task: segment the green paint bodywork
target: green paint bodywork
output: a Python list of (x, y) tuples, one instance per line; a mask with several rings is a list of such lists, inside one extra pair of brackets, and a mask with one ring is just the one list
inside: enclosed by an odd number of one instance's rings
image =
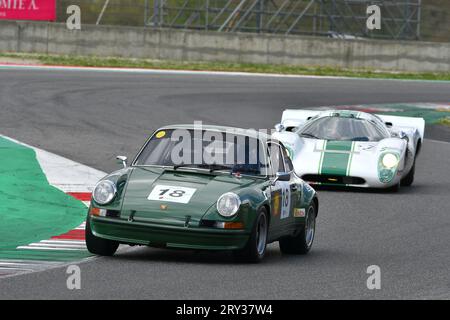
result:
[[(313, 201), (317, 201), (315, 190), (293, 173), (290, 184), (295, 184), (299, 187), (298, 191), (291, 192), (291, 202), (290, 213), (287, 218), (280, 219), (280, 212), (277, 212), (277, 202), (282, 191), (272, 186), (272, 177), (243, 176), (239, 177), (223, 172), (211, 172), (196, 168), (173, 168), (154, 166), (132, 166), (115, 172), (104, 178), (116, 182), (118, 193), (112, 203), (106, 206), (100, 206), (93, 200), (91, 206), (114, 211), (119, 213), (117, 217), (101, 217), (88, 215), (93, 234), (98, 237), (118, 241), (122, 243), (181, 248), (218, 250), (241, 249), (246, 245), (252, 230), (257, 214), (262, 207), (266, 207), (269, 217), (269, 227), (268, 242), (276, 241), (281, 237), (294, 234), (305, 222), (303, 217), (293, 217), (294, 208), (308, 208)], [(187, 187), (197, 189), (188, 204), (147, 200), (148, 196), (156, 185), (163, 185)], [(222, 216), (217, 212), (216, 203), (219, 197), (226, 192), (235, 192), (240, 198), (242, 203), (237, 214), (228, 218)], [(223, 229), (210, 225), (216, 222), (241, 222), (245, 226), (241, 229)], [(167, 205), (163, 210), (160, 205)]]
[(353, 145), (353, 141), (326, 141), (322, 152), (321, 159), (319, 174), (324, 174), (342, 176), (346, 176), (348, 172), (351, 157), (351, 153)]
[[(270, 179), (245, 176), (238, 178), (229, 174), (214, 173), (210, 174), (199, 170), (174, 170), (155, 167), (132, 167), (115, 172), (106, 178), (118, 184), (118, 195), (112, 203), (106, 206), (100, 206), (93, 202), (94, 207), (120, 211), (118, 218), (89, 216), (93, 234), (99, 237), (118, 241), (124, 243), (198, 249), (238, 249), (244, 247), (251, 232), (256, 214), (261, 207), (265, 206), (269, 212), (269, 219), (272, 223), (269, 228), (269, 241), (275, 241), (281, 236), (289, 235), (304, 224), (304, 218), (293, 218), (293, 208), (307, 208), (315, 196), (315, 190), (299, 179), (295, 178), (302, 188), (301, 197), (291, 199), (292, 205), (290, 216), (282, 221), (273, 209)], [(169, 202), (151, 201), (146, 199), (156, 184), (196, 188), (197, 190), (188, 204), (182, 204)], [(239, 212), (231, 218), (222, 217), (216, 210), (216, 202), (221, 195), (231, 191), (238, 194), (242, 202)], [(246, 228), (240, 230), (228, 230), (211, 227), (202, 226), (201, 222), (206, 220), (220, 222), (242, 222)], [(167, 205), (167, 209), (163, 210), (159, 208), (161, 204)], [(191, 217), (186, 226), (187, 216)]]

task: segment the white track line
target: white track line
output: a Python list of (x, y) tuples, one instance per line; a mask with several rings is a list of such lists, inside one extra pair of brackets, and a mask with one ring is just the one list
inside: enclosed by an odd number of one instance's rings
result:
[(49, 261), (33, 260), (29, 261), (31, 260), (12, 259), (11, 260), (7, 259), (9, 260), (0, 260), (0, 265), (5, 264), (9, 264), (13, 263), (18, 264), (40, 265), (46, 265), (51, 264), (58, 265), (62, 263), (63, 262)]
[(64, 262), (55, 262), (35, 261), (13, 260), (0, 260), (0, 271), (5, 271), (7, 274), (0, 274), (0, 278), (10, 277), (16, 275), (33, 272), (42, 271), (53, 267), (53, 268), (64, 264)]
[(450, 81), (442, 80), (424, 80), (381, 78), (363, 78), (339, 76), (298, 75), (290, 74), (257, 73), (245, 72), (204, 71), (182, 70), (174, 70), (131, 68), (98, 67), (61, 66), (28, 65), (14, 64), (0, 64), (0, 69), (34, 70), (43, 71), (77, 71), (100, 72), (128, 73), (158, 75), (193, 75), (245, 77), (282, 78), (315, 79), (355, 80), (357, 81), (363, 79), (363, 80), (382, 81), (394, 81), (435, 82), (450, 83)]
[(35, 264), (30, 262), (28, 263), (23, 263), (5, 262), (0, 262), (0, 267), (16, 267), (14, 266), (21, 267), (29, 267), (42, 268), (46, 266), (43, 264)]
[(97, 67), (60, 66), (29, 65), (13, 64), (0, 64), (0, 69), (17, 69), (32, 70), (55, 71), (78, 71), (101, 72), (129, 73), (162, 75), (165, 74), (188, 75), (202, 75), (225, 76), (234, 76), (257, 77), (293, 78), (329, 79), (355, 79), (350, 77), (328, 76), (300, 75), (286, 74), (257, 73), (241, 72), (208, 71), (177, 70), (175, 70), (132, 68)]

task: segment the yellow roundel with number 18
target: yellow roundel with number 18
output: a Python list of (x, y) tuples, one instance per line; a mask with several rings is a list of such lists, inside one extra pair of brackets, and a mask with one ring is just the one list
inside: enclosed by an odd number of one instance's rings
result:
[(156, 134), (156, 138), (161, 139), (159, 138), (163, 138), (166, 134), (166, 132), (164, 131), (160, 131)]

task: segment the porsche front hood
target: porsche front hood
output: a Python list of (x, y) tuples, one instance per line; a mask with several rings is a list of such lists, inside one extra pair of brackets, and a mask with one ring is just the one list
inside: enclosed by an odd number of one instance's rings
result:
[(195, 225), (222, 194), (250, 184), (255, 180), (250, 178), (236, 178), (230, 175), (212, 174), (205, 172), (191, 171), (180, 169), (176, 170), (165, 170), (161, 168), (136, 167), (131, 174), (123, 200), (121, 218), (132, 218), (137, 221), (177, 225), (183, 224), (188, 220)]

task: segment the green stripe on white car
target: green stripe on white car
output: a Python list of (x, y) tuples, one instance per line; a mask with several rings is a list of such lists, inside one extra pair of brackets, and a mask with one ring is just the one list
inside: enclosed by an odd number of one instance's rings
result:
[(348, 175), (350, 169), (352, 156), (352, 152), (354, 149), (354, 142), (350, 141), (326, 141), (322, 152), (321, 159), (319, 167), (319, 174), (335, 175), (340, 176), (344, 176)]

